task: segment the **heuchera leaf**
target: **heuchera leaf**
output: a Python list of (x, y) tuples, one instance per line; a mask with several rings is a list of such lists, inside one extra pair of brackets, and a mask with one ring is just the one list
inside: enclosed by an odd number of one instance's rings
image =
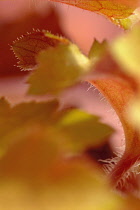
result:
[[(13, 208), (16, 210), (20, 209), (21, 210), (34, 210), (42, 209), (57, 210), (59, 209), (64, 210), (91, 210), (95, 209), (99, 210), (106, 209), (110, 210), (115, 209), (113, 210), (121, 209), (122, 205), (122, 200), (116, 194), (111, 191), (111, 189), (107, 183), (107, 181), (100, 172), (96, 166), (83, 159), (79, 158), (75, 159), (62, 159), (57, 161), (50, 169), (46, 166), (45, 161), (42, 161), (42, 157), (46, 154), (43, 153), (45, 152), (38, 149), (36, 145), (34, 151), (29, 144), (25, 145), (21, 145), (16, 148), (10, 151), (4, 158), (0, 160), (0, 184), (1, 182), (0, 195), (1, 205), (2, 209), (7, 209), (12, 210)], [(33, 152), (36, 152), (40, 150), (35, 156)], [(10, 167), (11, 164), (14, 167)]]
[(132, 31), (121, 37), (116, 40), (111, 46), (111, 50), (114, 57), (117, 62), (123, 67), (124, 67), (123, 70), (128, 74), (133, 77), (137, 80), (138, 78), (140, 66), (140, 60), (138, 55), (140, 54), (140, 47), (139, 49), (140, 41), (140, 26), (138, 25), (134, 27)]
[[(77, 210), (92, 210), (96, 204), (96, 210), (106, 208), (111, 210), (112, 208), (117, 210), (122, 204), (117, 195), (111, 191), (106, 179), (93, 161), (91, 164), (89, 160), (82, 156), (82, 152), (85, 148), (92, 141), (94, 147), (94, 135), (95, 137), (95, 146), (97, 146), (97, 142), (101, 136), (106, 135), (112, 129), (98, 122), (98, 118), (75, 109), (58, 111), (58, 101), (42, 102), (38, 103), (34, 102), (24, 103), (17, 105), (12, 108), (8, 104), (4, 99), (0, 99), (0, 111), (1, 115), (0, 122), (0, 147), (1, 151), (0, 162), (0, 182), (1, 186), (0, 191), (1, 208), (10, 210), (14, 209), (44, 209), (55, 210), (59, 209), (64, 210), (70, 210), (75, 208)], [(73, 152), (72, 153), (73, 148), (80, 152), (80, 157), (72, 156)], [(105, 127), (107, 132), (105, 135), (101, 132), (101, 128), (104, 133)], [(73, 146), (68, 148), (70, 141)], [(89, 138), (91, 132), (91, 138), (89, 143)], [(93, 129), (88, 127), (93, 125)], [(81, 145), (77, 142), (81, 140)], [(98, 131), (100, 133), (97, 138)], [(102, 202), (98, 201), (102, 198)], [(79, 131), (80, 133), (78, 138)]]
[[(86, 113), (80, 110), (78, 110), (74, 109), (66, 114), (65, 115), (59, 122), (57, 126), (58, 131), (62, 133), (64, 135), (60, 135), (61, 139), (67, 139), (67, 144), (69, 149), (76, 152), (80, 151), (84, 151), (85, 148), (95, 146), (93, 147), (98, 147), (104, 143), (105, 140), (106, 142), (106, 137), (110, 136), (113, 130), (109, 127), (104, 124), (99, 122), (99, 118), (95, 116)], [(58, 136), (59, 138), (59, 133)]]
[(36, 57), (40, 51), (46, 49), (50, 47), (55, 47), (59, 44), (62, 43), (67, 44), (70, 42), (66, 39), (61, 37), (55, 36), (46, 31), (33, 31), (33, 32), (23, 35), (15, 41), (13, 43), (12, 48), (15, 54), (19, 60), (18, 65), (21, 69), (26, 70), (30, 70), (34, 69), (37, 63), (36, 62)]
[(133, 14), (126, 18), (120, 19), (113, 19), (112, 22), (116, 24), (117, 25), (118, 25), (126, 30), (127, 30), (134, 27), (140, 20), (140, 13), (139, 8), (137, 9), (133, 12)]
[[(36, 130), (38, 133), (38, 141), (40, 136), (47, 144), (52, 141), (53, 142), (60, 147), (60, 151), (66, 150), (66, 152), (72, 153), (76, 153), (84, 151), (87, 147), (94, 146), (98, 146), (104, 143), (105, 139), (111, 134), (113, 130), (108, 126), (100, 122), (98, 117), (91, 115), (79, 110), (75, 109), (68, 111), (58, 111), (58, 101), (45, 102), (35, 103), (37, 102), (24, 103), (17, 105), (11, 109), (5, 100), (1, 98), (0, 103), (0, 111), (1, 115), (0, 124), (0, 139), (1, 137), (0, 146), (0, 151), (5, 152), (9, 146), (20, 139), (24, 139), (28, 138)], [(102, 132), (99, 131), (102, 130)]]
[[(60, 143), (59, 135), (56, 134), (55, 139), (49, 136), (56, 130), (52, 130), (52, 123), (54, 127), (56, 121), (60, 116), (59, 128), (64, 126), (65, 128), (74, 124), (76, 126), (81, 123), (80, 119), (88, 124), (87, 120), (92, 117), (80, 111), (76, 115), (76, 110), (59, 113), (57, 111), (58, 103), (55, 101), (39, 103), (32, 102), (25, 104), (20, 104), (12, 108), (8, 104), (4, 99), (0, 99), (0, 113), (4, 113), (2, 115), (4, 126), (0, 126), (1, 130), (5, 127), (5, 137), (1, 135), (0, 147), (7, 150), (0, 156), (0, 182), (1, 186), (0, 191), (0, 196), (1, 208), (11, 210), (14, 208), (16, 210), (21, 209), (33, 210), (43, 209), (55, 210), (59, 209), (64, 210), (69, 210), (73, 209), (80, 210), (100, 210), (104, 209), (111, 210), (115, 210), (129, 208), (127, 199), (124, 200), (117, 195), (111, 189), (107, 180), (95, 163), (90, 161), (84, 157), (75, 157), (69, 156), (69, 154)], [(79, 131), (82, 133), (83, 126)], [(94, 128), (91, 132), (94, 134)], [(95, 116), (95, 121), (98, 119)], [(130, 196), (129, 201), (132, 199)], [(139, 203), (138, 201), (136, 207)]]
[(111, 47), (111, 50), (115, 60), (120, 64), (118, 65), (124, 66), (123, 71), (134, 79), (136, 86), (135, 93), (133, 94), (134, 98), (130, 106), (129, 104), (129, 109), (128, 120), (132, 122), (135, 126), (138, 132), (139, 132), (139, 121), (140, 115), (139, 111), (140, 99), (140, 61), (139, 57), (140, 51), (139, 45), (140, 47), (140, 25), (136, 25), (133, 29), (132, 31), (122, 37), (118, 38)]
[(90, 63), (88, 58), (81, 53), (76, 45), (70, 43), (69, 45), (62, 45), (62, 44), (54, 48), (51, 48), (45, 51), (41, 52), (37, 58), (38, 66), (34, 72), (31, 75), (28, 80), (28, 83), (30, 83), (30, 85), (28, 93), (31, 94), (38, 94), (40, 95), (49, 93), (53, 94), (57, 94), (66, 88), (73, 85), (81, 79), (83, 75), (87, 74), (90, 69)]
[(104, 41), (101, 43), (100, 43), (96, 40), (94, 40), (93, 45), (92, 45), (89, 53), (89, 57), (92, 62), (92, 65), (94, 65), (99, 61), (106, 51), (107, 47), (107, 43), (108, 42)]
[[(112, 179), (115, 184), (118, 180), (122, 178), (123, 174), (134, 164), (139, 156), (139, 147), (137, 147), (139, 140), (139, 136), (135, 128), (132, 124), (128, 119), (128, 111), (127, 107), (133, 97), (137, 87), (136, 83), (133, 78), (126, 74), (114, 60), (112, 55), (112, 51), (110, 46), (105, 42), (101, 44), (95, 41), (91, 49), (89, 54), (89, 58), (83, 55), (76, 46), (69, 42), (68, 44), (63, 42), (54, 47), (50, 47), (44, 51), (40, 52), (37, 61), (38, 65), (36, 71), (30, 76), (29, 80), (30, 86), (29, 93), (36, 94), (57, 93), (68, 87), (72, 85), (80, 79), (85, 75), (90, 72), (91, 74), (91, 64), (94, 70), (93, 75), (93, 79), (89, 81), (96, 86), (108, 99), (111, 103), (120, 118), (122, 125), (124, 129), (126, 141), (126, 149), (124, 154), (121, 160), (111, 173)], [(135, 152), (132, 153), (131, 147), (135, 147)]]
[(122, 3), (118, 3), (118, 2), (113, 0), (113, 1), (108, 0), (104, 1), (100, 0), (67, 0), (53, 0), (56, 1), (64, 3), (85, 9), (91, 11), (97, 12), (98, 13), (103, 14), (110, 18), (125, 18), (132, 14), (133, 9), (132, 11), (131, 7), (129, 7)]
[[(121, 160), (112, 171), (111, 176), (112, 179), (115, 184), (124, 174), (136, 161), (139, 156), (139, 136), (136, 131), (135, 127), (132, 124), (130, 120), (128, 120), (128, 115), (129, 113), (128, 106), (133, 98), (134, 95), (136, 90), (136, 84), (134, 80), (126, 74), (124, 72), (120, 67), (114, 60), (109, 52), (107, 51), (103, 58), (94, 67), (93, 79), (90, 82), (96, 86), (105, 96), (109, 101), (110, 102), (117, 113), (123, 126), (125, 135), (126, 147), (125, 152)], [(102, 44), (101, 47), (102, 49)]]
[(115, 0), (116, 2), (120, 2), (122, 4), (129, 5), (131, 7), (138, 7), (140, 2), (138, 1), (140, 0)]
[[(39, 7), (39, 11), (35, 6), (32, 5), (31, 0), (30, 1), (30, 8), (29, 6), (25, 7), (28, 8), (24, 14), (24, 16), (22, 12), (21, 15), (17, 18), (9, 18), (8, 12), (6, 12), (7, 11), (7, 7), (11, 7), (10, 6), (9, 4), (5, 2), (5, 12), (6, 19), (0, 21), (1, 46), (0, 59), (0, 76), (5, 75), (12, 75), (19, 74), (21, 75), (29, 73), (27, 71), (27, 73), (19, 71), (19, 70), (15, 65), (17, 61), (15, 57), (12, 52), (12, 51), (9, 50), (9, 45), (11, 45), (14, 40), (27, 32), (32, 30), (32, 28), (39, 29), (45, 28), (55, 34), (64, 35), (64, 34), (61, 27), (61, 19), (59, 14), (57, 8), (52, 5), (51, 6), (47, 4), (43, 8), (46, 12), (42, 14)], [(12, 4), (16, 6), (16, 0), (10, 2), (12, 6)], [(30, 0), (28, 0), (23, 4), (28, 4)], [(1, 11), (3, 7), (0, 7)], [(32, 1), (33, 3), (34, 5), (34, 1)], [(13, 10), (14, 14), (15, 10)]]
[[(53, 0), (51, 1), (59, 2), (67, 4), (81, 8), (87, 10), (92, 11), (97, 13), (102, 14), (106, 16), (111, 20), (114, 21), (114, 19), (123, 19), (129, 17), (133, 12), (136, 7), (136, 1), (133, 2), (135, 3), (127, 4), (127, 2), (120, 1), (114, 0), (94, 0)], [(120, 25), (120, 23), (116, 21), (116, 23)]]
[(16, 41), (14, 42), (12, 47), (14, 52), (19, 60), (19, 66), (25, 70), (34, 69), (35, 70), (28, 79), (28, 83), (30, 83), (28, 94), (39, 94), (41, 95), (49, 93), (53, 94), (57, 94), (66, 88), (73, 85), (81, 79), (83, 75), (87, 74), (91, 68), (91, 63), (89, 59), (84, 55), (80, 51), (77, 46), (73, 44), (68, 40), (64, 38), (50, 34), (49, 32), (37, 32), (37, 31), (30, 34), (26, 34)]

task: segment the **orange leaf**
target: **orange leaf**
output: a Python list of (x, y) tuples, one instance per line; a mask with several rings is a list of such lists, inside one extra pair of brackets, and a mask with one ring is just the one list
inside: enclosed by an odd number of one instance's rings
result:
[[(118, 181), (118, 180), (122, 178), (126, 171), (136, 162), (138, 157), (139, 157), (139, 147), (138, 145), (140, 144), (139, 139), (140, 138), (135, 128), (132, 123), (128, 119), (128, 111), (129, 113), (128, 107), (134, 95), (137, 90), (137, 85), (135, 81), (135, 80), (127, 75), (113, 59), (110, 53), (106, 51), (106, 53), (95, 66), (95, 69), (93, 74), (93, 78), (90, 82), (98, 88), (109, 101), (119, 117), (123, 127), (125, 135), (126, 147), (125, 152), (121, 160), (116, 166), (111, 173), (111, 177), (115, 185)], [(94, 54), (93, 52), (93, 56), (94, 58)], [(109, 50), (109, 45), (108, 48)]]
[(97, 13), (102, 14), (106, 16), (111, 19), (113, 18), (120, 19), (125, 18), (129, 16), (133, 13), (134, 7), (133, 8), (131, 4), (131, 6), (123, 3), (124, 2), (119, 2), (115, 0), (81, 0), (53, 0), (51, 1), (59, 2), (67, 4), (81, 8), (87, 10), (92, 11)]
[(115, 1), (120, 3), (123, 4), (127, 5), (133, 8), (138, 7), (140, 2), (138, 1), (140, 0), (115, 0)]

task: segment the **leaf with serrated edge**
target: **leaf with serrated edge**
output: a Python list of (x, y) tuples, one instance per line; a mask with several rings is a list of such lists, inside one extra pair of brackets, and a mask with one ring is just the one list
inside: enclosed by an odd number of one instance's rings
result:
[(38, 67), (36, 69), (31, 75), (28, 80), (28, 82), (30, 85), (28, 92), (30, 94), (34, 94), (41, 95), (49, 93), (53, 94), (57, 94), (59, 93), (68, 87), (69, 87), (80, 81), (82, 77), (88, 73), (90, 71), (91, 67), (91, 63), (87, 57), (81, 53), (77, 46), (71, 43), (69, 45), (65, 45), (61, 44), (54, 48), (50, 48), (40, 53), (38, 57), (37, 58)]
[(53, 35), (50, 33), (46, 31), (33, 31), (33, 32), (23, 35), (15, 41), (13, 43), (12, 48), (16, 56), (19, 60), (18, 65), (22, 70), (30, 70), (34, 69), (37, 64), (36, 60), (36, 56), (38, 55), (40, 51), (47, 49), (51, 47), (55, 47), (59, 44), (64, 43), (64, 44), (68, 44), (70, 42), (66, 39), (58, 36)]
[(132, 14), (133, 10), (133, 6), (132, 8), (124, 4), (120, 3), (119, 3), (116, 1), (112, 1), (108, 0), (104, 1), (100, 0), (51, 0), (54, 1), (64, 3), (78, 7), (84, 9), (91, 11), (98, 12), (96, 13), (102, 14), (110, 18), (116, 18), (120, 19), (125, 18)]
[[(121, 19), (129, 17), (133, 12), (137, 5), (137, 4), (134, 3), (130, 5), (131, 4), (127, 4), (122, 1), (112, 0), (113, 1), (108, 0), (104, 1), (105, 0), (51, 0), (53, 1), (63, 3), (74, 6), (87, 10), (95, 12), (99, 14), (102, 14), (109, 18), (109, 19), (113, 21), (113, 19)], [(137, 0), (133, 1), (135, 2)]]

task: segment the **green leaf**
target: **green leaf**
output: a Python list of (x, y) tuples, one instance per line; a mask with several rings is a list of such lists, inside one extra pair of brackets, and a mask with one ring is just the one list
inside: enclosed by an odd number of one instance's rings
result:
[(57, 94), (68, 87), (72, 86), (73, 85), (82, 79), (82, 76), (86, 75), (89, 71), (91, 66), (91, 64), (88, 58), (82, 54), (76, 45), (70, 43), (69, 45), (64, 45), (62, 44), (54, 48), (50, 48), (40, 53), (37, 59), (38, 66), (36, 70), (32, 73), (28, 80), (28, 82), (30, 85), (28, 93), (31, 94), (36, 94), (41, 95), (49, 93), (53, 94)]
[[(57, 150), (60, 150), (60, 153), (76, 153), (83, 152), (86, 148), (91, 146), (96, 147), (102, 144), (106, 139), (113, 131), (110, 127), (100, 122), (99, 123), (99, 118), (76, 109), (69, 111), (58, 111), (58, 101), (43, 102), (37, 103), (36, 102), (24, 103), (17, 105), (11, 109), (8, 105), (7, 107), (7, 102), (2, 99), (0, 101), (0, 113), (3, 112), (1, 116), (0, 123), (0, 144), (1, 156), (7, 151), (9, 147), (20, 140), (24, 141), (37, 132), (36, 136), (42, 141), (46, 144), (51, 143), (56, 146)], [(102, 132), (99, 130), (102, 129)]]
[(113, 131), (110, 127), (104, 124), (99, 121), (99, 117), (88, 114), (82, 111), (76, 109), (69, 112), (58, 122), (58, 130), (63, 134), (62, 138), (66, 139), (67, 143), (66, 145), (69, 149), (71, 152), (71, 150), (76, 152), (80, 151), (84, 151), (85, 148), (95, 146), (93, 147), (98, 147), (102, 145), (110, 135)]
[[(20, 209), (33, 210), (31, 209), (68, 210), (74, 209), (77, 210), (93, 210), (95, 205), (97, 210), (105, 208), (112, 210), (112, 208), (117, 210), (121, 205), (120, 199), (111, 191), (107, 180), (94, 162), (91, 162), (82, 155), (82, 151), (87, 147), (91, 145), (95, 147), (101, 144), (100, 138), (104, 138), (112, 132), (112, 129), (105, 125), (99, 122), (99, 118), (76, 109), (59, 111), (57, 101), (41, 102), (40, 103), (34, 102), (24, 103), (17, 105), (12, 108), (5, 99), (0, 99), (0, 113), (2, 113), (0, 120), (0, 148), (3, 153), (1, 153), (0, 162), (0, 196), (1, 208), (11, 210), (14, 208), (16, 210)], [(78, 152), (79, 156), (75, 156), (75, 151)], [(102, 202), (98, 201), (102, 198)]]
[(137, 24), (140, 20), (140, 14), (139, 9), (136, 9), (133, 13), (133, 14), (126, 18), (120, 19), (113, 19), (113, 24), (114, 22), (117, 26), (118, 25), (126, 30), (130, 29), (136, 25), (134, 24)]
[[(17, 151), (15, 150), (10, 151), (0, 162), (0, 182), (1, 186), (0, 191), (0, 196), (1, 208), (4, 210), (8, 209), (9, 210), (36, 210), (41, 209), (58, 210), (94, 210), (92, 209), (101, 210), (105, 209), (110, 210), (116, 210), (121, 209), (123, 203), (121, 198), (112, 191), (107, 181), (103, 175), (98, 169), (96, 165), (90, 163), (86, 160), (80, 158), (74, 159), (70, 159), (58, 160), (49, 171), (47, 167), (46, 168), (45, 160), (42, 164), (42, 154), (43, 150), (33, 156), (41, 154), (41, 156), (36, 156), (35, 160), (32, 156), (32, 152), (37, 152), (30, 147), (31, 152), (29, 153), (28, 145), (24, 148), (22, 144)], [(25, 179), (28, 175), (30, 178), (30, 180)], [(31, 165), (31, 160), (35, 162)]]
[(106, 52), (107, 48), (108, 45), (106, 41), (104, 41), (101, 43), (96, 40), (95, 40), (92, 45), (90, 49), (89, 54), (88, 56), (91, 61), (93, 66), (99, 61), (100, 61), (101, 57), (103, 57)]
[(139, 25), (135, 27), (134, 27), (132, 31), (131, 31), (125, 35), (119, 38), (110, 46), (111, 50), (112, 53), (117, 62), (123, 67), (123, 71), (127, 74), (133, 77), (138, 78), (139, 74), (140, 65), (140, 61), (139, 57), (140, 51), (139, 44), (140, 46), (140, 27)]
[(40, 51), (47, 49), (51, 47), (56, 47), (57, 45), (62, 43), (67, 45), (70, 42), (66, 39), (58, 36), (53, 35), (47, 31), (43, 30), (45, 31), (34, 31), (30, 33), (28, 33), (22, 36), (15, 41), (13, 43), (12, 48), (16, 56), (19, 60), (18, 65), (22, 70), (33, 70), (37, 64), (36, 60), (36, 56), (38, 55)]

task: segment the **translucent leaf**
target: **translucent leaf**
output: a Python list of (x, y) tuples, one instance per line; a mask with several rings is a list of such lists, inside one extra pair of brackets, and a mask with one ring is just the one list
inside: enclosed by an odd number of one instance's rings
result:
[(81, 53), (77, 46), (73, 44), (68, 40), (58, 36), (56, 36), (44, 31), (42, 32), (37, 32), (37, 31), (30, 34), (26, 34), (19, 39), (13, 43), (13, 47), (14, 52), (19, 59), (19, 66), (27, 70), (31, 69), (35, 69), (35, 72), (29, 77), (28, 82), (30, 83), (30, 87), (28, 93), (33, 94), (39, 94), (41, 95), (49, 93), (57, 94), (66, 88), (73, 85), (77, 82), (81, 80), (82, 76), (86, 74), (90, 71), (91, 67), (91, 63), (88, 58)]
[(138, 1), (140, 0), (115, 0), (116, 2), (120, 2), (122, 4), (129, 5), (127, 6), (134, 7), (138, 7), (140, 2)]
[(59, 44), (61, 43), (68, 44), (69, 42), (68, 40), (58, 36), (53, 35), (46, 31), (35, 31), (31, 33), (28, 33), (22, 36), (15, 41), (13, 43), (12, 48), (15, 54), (19, 60), (18, 65), (21, 69), (26, 70), (33, 70), (36, 65), (36, 57), (40, 51), (51, 47), (55, 47)]
[(118, 25), (126, 30), (133, 28), (140, 20), (140, 13), (139, 8), (137, 9), (133, 12), (133, 14), (126, 18), (122, 19), (113, 19), (113, 22), (117, 25)]
[(8, 147), (20, 139), (25, 138), (33, 132), (34, 128), (35, 127), (39, 127), (45, 123), (45, 124), (50, 123), (53, 114), (57, 108), (58, 106), (58, 102), (54, 101), (47, 103), (37, 103), (33, 102), (27, 103), (23, 103), (12, 108), (6, 104), (8, 103), (3, 99), (0, 99), (0, 111), (1, 115), (0, 122), (0, 134), (1, 138), (0, 143), (0, 149), (2, 154), (4, 153), (3, 152), (7, 151)]
[(106, 16), (110, 19), (114, 19), (112, 18), (118, 19), (122, 19), (127, 17), (131, 15), (132, 14), (134, 9), (136, 5), (134, 4), (129, 5), (125, 3), (122, 1), (112, 0), (114, 1), (106, 0), (107, 1), (101, 0), (51, 0), (54, 1), (64, 3), (78, 7), (86, 10), (93, 11), (97, 13), (102, 14)]
[(76, 45), (70, 43), (69, 45), (64, 45), (62, 44), (54, 48), (50, 48), (40, 53), (37, 59), (38, 64), (39, 64), (37, 68), (31, 75), (28, 80), (28, 83), (30, 83), (30, 85), (28, 93), (31, 94), (38, 94), (40, 95), (49, 93), (53, 94), (57, 94), (66, 88), (73, 85), (81, 79), (83, 75), (87, 74), (90, 70), (91, 64), (88, 58), (81, 53)]

